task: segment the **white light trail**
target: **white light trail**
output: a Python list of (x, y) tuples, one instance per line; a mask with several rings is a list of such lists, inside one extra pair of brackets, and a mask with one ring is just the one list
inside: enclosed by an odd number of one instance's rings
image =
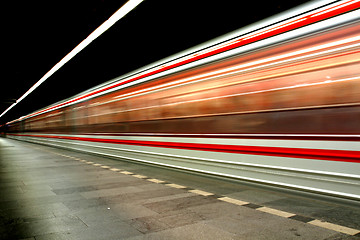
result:
[(11, 109), (26, 97), (38, 87), (58, 70), (75, 56), (75, 55), (81, 51), (87, 46), (94, 40), (107, 30), (119, 20), (141, 3), (144, 0), (130, 0), (126, 3), (119, 9), (107, 20), (96, 29), (86, 38), (71, 51), (55, 65), (37, 82), (14, 103), (3, 112), (0, 116), (0, 119), (4, 115)]

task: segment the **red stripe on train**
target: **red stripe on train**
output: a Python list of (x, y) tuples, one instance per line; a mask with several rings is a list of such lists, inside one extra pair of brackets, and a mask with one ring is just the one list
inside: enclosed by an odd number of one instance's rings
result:
[(153, 147), (157, 147), (179, 149), (204, 151), (219, 152), (242, 154), (283, 157), (302, 158), (324, 160), (350, 162), (355, 162), (360, 163), (360, 151), (340, 150), (310, 149), (298, 148), (276, 147), (251, 146), (235, 145), (210, 144), (194, 143), (165, 142), (155, 141), (146, 141), (132, 140), (114, 139), (98, 138), (78, 137), (62, 136), (40, 135), (16, 134), (10, 134), (8, 135), (33, 137), (52, 138), (70, 140), (107, 143), (118, 144), (142, 146)]
[(280, 140), (301, 140), (324, 141), (360, 141), (360, 135), (350, 134), (346, 135), (346, 134), (341, 135), (331, 134), (260, 134), (231, 134), (203, 133), (205, 134), (197, 133), (191, 134), (185, 133), (87, 133), (81, 135), (100, 136), (113, 137), (126, 136), (141, 137), (139, 136), (152, 137), (164, 137), (201, 138), (220, 138), (243, 139), (260, 139), (267, 140), (265, 139)]

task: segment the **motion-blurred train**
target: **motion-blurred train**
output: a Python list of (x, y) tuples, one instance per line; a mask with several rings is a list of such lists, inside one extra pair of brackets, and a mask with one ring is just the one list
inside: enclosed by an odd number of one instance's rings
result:
[(360, 1), (348, 0), (344, 1), (316, 1), (241, 29), (237, 31), (115, 79), (70, 98), (8, 123), (9, 131), (8, 137), (111, 157), (242, 180), (360, 200)]

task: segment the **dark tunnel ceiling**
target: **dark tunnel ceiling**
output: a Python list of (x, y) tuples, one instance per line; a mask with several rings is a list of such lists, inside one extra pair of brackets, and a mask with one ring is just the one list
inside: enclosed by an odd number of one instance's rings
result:
[[(231, 0), (212, 1), (206, 0), (145, 0), (134, 10), (118, 22), (64, 66), (36, 90), (0, 119), (0, 123), (10, 121), (85, 90), (116, 77), (201, 43), (309, 1), (300, 0), (247, 1)], [(2, 67), (2, 73), (0, 103), (0, 113), (23, 94), (70, 51), (127, 1), (88, 0), (86, 1), (9, 1), (3, 5), (2, 22), (5, 30), (3, 36), (3, 58), (5, 63)]]

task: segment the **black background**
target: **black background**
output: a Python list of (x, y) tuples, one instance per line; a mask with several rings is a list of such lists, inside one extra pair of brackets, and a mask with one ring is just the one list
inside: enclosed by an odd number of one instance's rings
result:
[[(219, 1), (207, 0), (145, 0), (140, 5), (94, 41), (74, 58), (60, 69), (37, 89), (0, 119), (0, 124), (10, 121), (85, 90), (116, 77), (191, 47), (278, 13), (309, 1), (301, 0), (283, 0), (261, 1), (223, 0)], [(127, 1), (91, 0), (84, 1), (80, 0), (65, 1), (10, 1), (2, 6), (3, 35), (2, 66), (0, 96), (0, 114), (13, 102), (19, 98), (49, 70), (77, 45), (121, 7)]]

